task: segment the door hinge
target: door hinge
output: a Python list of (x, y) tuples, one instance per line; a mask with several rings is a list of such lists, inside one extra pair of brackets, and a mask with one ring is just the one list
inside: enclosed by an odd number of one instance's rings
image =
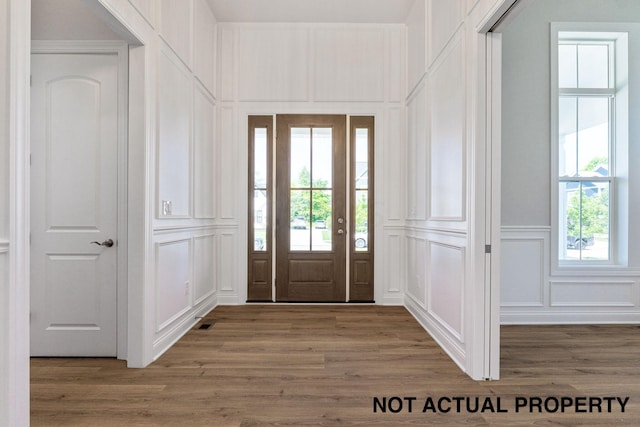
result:
[(485, 253), (487, 254), (491, 254), (491, 245), (485, 245)]
[(32, 75), (30, 75), (30, 87), (32, 87)]

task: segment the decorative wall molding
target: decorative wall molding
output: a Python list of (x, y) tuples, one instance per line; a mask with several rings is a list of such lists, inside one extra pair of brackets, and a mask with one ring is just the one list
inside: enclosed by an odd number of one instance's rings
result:
[(588, 267), (581, 269), (571, 268), (558, 273), (550, 270), (552, 252), (550, 248), (551, 244), (551, 226), (503, 226), (501, 244), (502, 262), (501, 323), (508, 324), (633, 323), (640, 319), (640, 274), (637, 270), (614, 267)]

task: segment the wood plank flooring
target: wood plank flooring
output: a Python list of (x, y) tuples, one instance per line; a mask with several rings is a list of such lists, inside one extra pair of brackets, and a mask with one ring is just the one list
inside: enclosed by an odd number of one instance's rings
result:
[[(502, 328), (502, 380), (478, 383), (465, 376), (403, 307), (355, 306), (251, 305), (215, 308), (202, 323), (214, 323), (209, 330), (193, 330), (148, 369), (127, 369), (122, 361), (107, 359), (33, 359), (31, 364), (32, 426), (39, 426), (349, 426), (459, 425), (640, 425), (640, 326), (511, 326)], [(623, 414), (615, 401), (612, 413), (575, 413), (575, 407), (562, 413), (515, 412), (515, 398), (608, 397), (630, 397)], [(504, 413), (472, 412), (463, 404), (460, 414), (454, 409), (447, 413), (422, 412), (426, 399), (459, 396), (479, 399), (480, 407), (487, 398), (496, 411), (498, 397)], [(385, 413), (374, 410), (373, 400), (394, 397), (402, 398), (403, 408), (396, 414), (400, 400), (393, 400)], [(406, 398), (416, 397), (409, 413)]]

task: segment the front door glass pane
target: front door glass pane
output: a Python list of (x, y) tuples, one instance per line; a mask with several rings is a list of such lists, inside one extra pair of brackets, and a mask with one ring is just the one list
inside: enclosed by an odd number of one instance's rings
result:
[(291, 188), (308, 188), (310, 185), (311, 175), (311, 128), (291, 128), (290, 156), (291, 172), (290, 170)]
[(290, 195), (290, 215), (291, 219), (290, 230), (290, 251), (310, 251), (310, 221), (311, 215), (310, 190), (291, 190)]
[(313, 131), (312, 147), (313, 159), (312, 170), (313, 188), (331, 188), (332, 186), (332, 138), (332, 128), (314, 128)]
[(333, 205), (332, 199), (333, 195), (332, 187), (333, 177), (333, 151), (332, 128), (291, 128), (290, 133), (291, 146), (290, 153), (291, 174), (290, 179), (290, 251), (332, 251), (331, 225)]
[(332, 214), (332, 190), (312, 190), (312, 217), (313, 226), (311, 231), (312, 235), (312, 251), (332, 251), (332, 234), (330, 225)]

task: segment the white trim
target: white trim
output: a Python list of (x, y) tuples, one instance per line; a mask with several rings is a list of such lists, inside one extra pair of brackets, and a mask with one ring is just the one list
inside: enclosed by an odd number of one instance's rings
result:
[(9, 283), (1, 311), (6, 313), (7, 324), (1, 326), (0, 339), (5, 338), (2, 351), (6, 353), (6, 365), (0, 367), (0, 372), (7, 373), (0, 383), (0, 411), (3, 415), (0, 424), (8, 426), (29, 425), (29, 397), (29, 309), (30, 305), (29, 290), (29, 250), (30, 210), (29, 189), (30, 79), (29, 75), (30, 61), (31, 1), (22, 0), (8, 0), (9, 44), (9, 59), (7, 67), (9, 74), (9, 217)]
[(485, 197), (486, 221), (485, 245), (490, 245), (491, 250), (489, 254), (485, 253), (486, 262), (485, 271), (485, 305), (488, 309), (485, 315), (485, 347), (488, 354), (485, 363), (485, 378), (494, 379), (500, 379), (500, 308), (501, 260), (501, 170), (502, 122), (501, 118), (502, 106), (502, 33), (488, 33), (486, 42), (487, 56), (487, 78), (491, 85), (487, 91), (487, 113), (486, 124), (487, 139), (486, 156), (487, 160), (486, 183), (487, 193)]
[(128, 314), (127, 310), (128, 304), (128, 258), (127, 254), (128, 242), (127, 224), (128, 188), (128, 84), (129, 77), (128, 64), (128, 45), (121, 41), (93, 41), (75, 40), (69, 41), (33, 40), (31, 44), (31, 54), (94, 54), (98, 53), (111, 54), (116, 54), (118, 58), (118, 105), (117, 178), (117, 231), (116, 238), (118, 251), (116, 268), (117, 288), (117, 355), (118, 359), (127, 359)]
[[(550, 99), (551, 183), (551, 244), (550, 257), (551, 271), (552, 275), (574, 274), (576, 270), (584, 269), (592, 274), (604, 274), (610, 270), (625, 270), (629, 247), (622, 251), (618, 244), (618, 236), (625, 232), (624, 227), (618, 222), (620, 201), (616, 183), (620, 177), (616, 174), (616, 109), (617, 105), (615, 96), (618, 91), (615, 82), (615, 58), (619, 53), (614, 43), (636, 28), (638, 24), (628, 23), (575, 22), (550, 22)], [(585, 96), (591, 94), (613, 97), (610, 103), (610, 128), (609, 143), (610, 177), (559, 177), (559, 98), (564, 95), (575, 96)], [(609, 259), (600, 261), (576, 260), (564, 260), (560, 259), (559, 184), (568, 181), (608, 182), (610, 199), (609, 210)], [(614, 45), (614, 53), (610, 54), (609, 60), (614, 62), (610, 66), (614, 87), (610, 89), (559, 89), (558, 54), (559, 32), (576, 32), (573, 41), (579, 40), (578, 33), (600, 33), (604, 36), (595, 38), (600, 41), (607, 40)], [(595, 37), (585, 34), (584, 39), (590, 40)]]
[(560, 312), (506, 312), (501, 315), (501, 325), (556, 325), (561, 324), (565, 325), (578, 324), (592, 325), (597, 324), (636, 324), (640, 323), (640, 312), (631, 310), (623, 312), (613, 311), (601, 311), (595, 312), (591, 310), (570, 312), (566, 311)]
[(204, 317), (216, 307), (216, 298), (210, 298), (209, 303), (205, 304), (195, 312), (193, 317), (189, 316), (186, 316), (172, 327), (167, 329), (167, 330), (164, 334), (153, 341), (153, 362), (159, 358), (176, 343), (193, 327), (200, 321), (200, 318)]

